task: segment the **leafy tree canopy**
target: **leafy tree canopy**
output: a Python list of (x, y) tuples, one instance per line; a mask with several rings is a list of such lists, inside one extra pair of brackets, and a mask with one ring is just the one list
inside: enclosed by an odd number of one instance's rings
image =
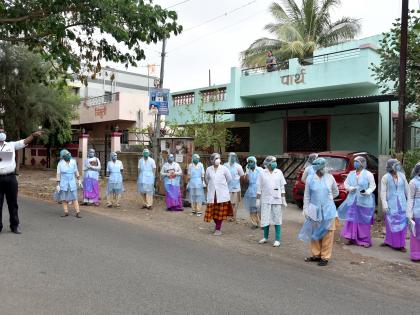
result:
[(2, 43), (0, 47), (0, 117), (3, 121), (9, 139), (17, 139), (24, 137), (37, 130), (40, 125), (47, 131), (41, 139), (43, 143), (58, 147), (71, 140), (71, 121), (75, 116), (75, 106), (79, 103), (79, 99), (49, 76), (51, 65), (42, 60), (40, 56), (29, 51), (22, 45), (11, 45)]
[(300, 7), (295, 0), (281, 0), (272, 3), (269, 9), (275, 21), (266, 25), (265, 28), (273, 37), (269, 38), (261, 38), (252, 43), (248, 49), (242, 53), (242, 63), (244, 67), (249, 67), (265, 65), (265, 55), (268, 50), (272, 50), (275, 56), (281, 59), (299, 58), (302, 59), (312, 56), (314, 51), (317, 47), (327, 47), (354, 38), (360, 30), (360, 24), (359, 20), (348, 17), (342, 17), (334, 21), (331, 18), (330, 13), (333, 8), (340, 5), (341, 0), (303, 0)]
[[(145, 53), (141, 46), (142, 43), (150, 44), (158, 41), (173, 34), (178, 35), (183, 28), (177, 24), (177, 12), (167, 10), (158, 5), (154, 5), (151, 0), (12, 0), (0, 1), (0, 41), (8, 42), (13, 44), (23, 43), (33, 50), (41, 53), (44, 59), (57, 62), (64, 71), (71, 70), (79, 75), (85, 72), (96, 73), (100, 71), (102, 60), (136, 66), (136, 62), (145, 58)], [(82, 70), (82, 62), (86, 67), (86, 71)], [(87, 77), (82, 75), (82, 80)]]
[[(392, 93), (398, 96), (399, 90), (400, 49), (401, 26), (400, 19), (396, 19), (390, 32), (384, 34), (379, 52), (381, 57), (380, 63), (376, 65), (372, 63), (372, 68), (377, 82), (383, 93)], [(420, 115), (420, 89), (420, 32), (416, 29), (420, 22), (419, 12), (411, 11), (408, 20), (408, 41), (407, 64), (407, 70), (406, 91), (407, 101), (419, 117)]]

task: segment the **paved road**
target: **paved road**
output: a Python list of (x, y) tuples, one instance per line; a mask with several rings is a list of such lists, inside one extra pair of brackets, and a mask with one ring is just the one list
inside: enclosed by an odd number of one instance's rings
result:
[(331, 277), (328, 272), (315, 273), (316, 268), (309, 268), (256, 257), (247, 256), (197, 242), (180, 239), (156, 233), (152, 230), (97, 215), (84, 213), (84, 218), (79, 220), (74, 217), (59, 218), (60, 210), (57, 206), (32, 200), (20, 199), (23, 235), (17, 236), (4, 230), (0, 235), (0, 315), (14, 314), (53, 315), (64, 314), (255, 314), (419, 314), (420, 303), (406, 300), (371, 291), (368, 286)]

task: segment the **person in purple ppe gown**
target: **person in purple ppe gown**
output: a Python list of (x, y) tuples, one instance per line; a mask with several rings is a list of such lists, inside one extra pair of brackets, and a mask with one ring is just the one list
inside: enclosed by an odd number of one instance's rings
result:
[(348, 245), (354, 244), (359, 246), (368, 247), (372, 246), (371, 233), (371, 226), (374, 222), (375, 198), (373, 193), (376, 188), (375, 180), (373, 174), (366, 169), (367, 163), (365, 157), (359, 156), (354, 159), (354, 170), (349, 173), (344, 183), (345, 188), (348, 192), (348, 196), (338, 209), (338, 214), (340, 219), (345, 221), (341, 236), (348, 240)]

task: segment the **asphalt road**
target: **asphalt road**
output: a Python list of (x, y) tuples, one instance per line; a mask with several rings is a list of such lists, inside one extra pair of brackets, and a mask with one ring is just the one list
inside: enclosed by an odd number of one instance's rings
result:
[[(84, 212), (83, 220), (74, 217), (60, 218), (61, 209), (57, 206), (28, 199), (20, 199), (22, 236), (11, 234), (6, 227), (0, 235), (0, 314), (43, 314), (201, 314), (420, 314), (420, 299), (412, 300), (389, 296), (385, 293), (373, 292), (368, 283), (363, 284), (331, 276), (326, 269), (322, 270), (300, 264), (293, 265), (261, 257), (248, 256), (210, 245), (178, 238), (155, 232), (151, 229)], [(3, 223), (7, 223), (8, 216), (4, 215)]]

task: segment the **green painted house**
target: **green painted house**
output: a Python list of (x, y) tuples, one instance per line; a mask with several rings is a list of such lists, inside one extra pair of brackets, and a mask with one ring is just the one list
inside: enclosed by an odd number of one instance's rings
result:
[(376, 85), (370, 65), (379, 62), (378, 50), (380, 35), (316, 50), (314, 56), (301, 64), (295, 58), (279, 65), (279, 71), (266, 72), (265, 68), (246, 69), (232, 68), (230, 83), (172, 93), (169, 120), (182, 124), (188, 124), (197, 111), (204, 110), (210, 114), (223, 111), (225, 124), (240, 141), (232, 145), (227, 151), (247, 152), (258, 155), (271, 154), (281, 155), (287, 152), (303, 153), (332, 150), (342, 150), (367, 151), (375, 155), (387, 154), (393, 145), (394, 123), (398, 105), (395, 96), (382, 94)]

